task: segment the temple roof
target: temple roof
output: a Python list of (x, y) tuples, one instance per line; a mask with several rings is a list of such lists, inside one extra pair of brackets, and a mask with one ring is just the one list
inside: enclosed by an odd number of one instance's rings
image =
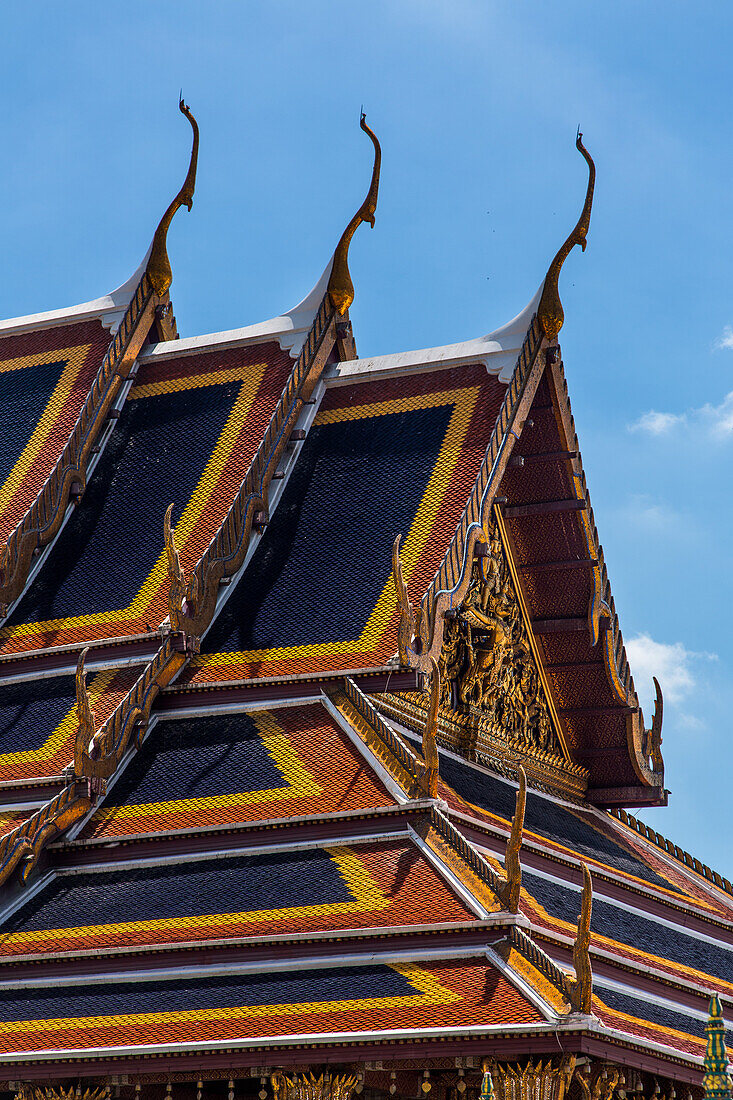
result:
[[(529, 306), (507, 324), (478, 339), (380, 357), (358, 358), (347, 310), (354, 295), (346, 253), (359, 222), (374, 222), (381, 152), (362, 118), (376, 153), (369, 190), (314, 290), (295, 308), (267, 322), (180, 340), (166, 298), (171, 269), (160, 236), (132, 291), (139, 313), (111, 360), (99, 312), (0, 333), (2, 341), (52, 341), (26, 351), (47, 381), (26, 388), (30, 438), (48, 403), (58, 417), (59, 332), (101, 329), (94, 361), (124, 362), (124, 383), (103, 407), (105, 427), (68, 497), (56, 492), (57, 530), (43, 543), (34, 526), (0, 632), (0, 1059), (13, 1077), (64, 1061), (64, 1075), (135, 1071), (155, 1056), (187, 1074), (205, 1057), (209, 1066), (285, 1064), (332, 1058), (336, 1045), (348, 1060), (429, 1051), (509, 1058), (583, 1051), (693, 1082), (701, 1077), (707, 997), (717, 990), (729, 1015), (733, 1005), (733, 886), (630, 818), (626, 807), (664, 803), (660, 697), (648, 730), (630, 674), (585, 481), (557, 339), (563, 315), (556, 284), (563, 258), (588, 233), (594, 169), (579, 139), (590, 173), (584, 211)], [(192, 198), (191, 171), (160, 226)]]

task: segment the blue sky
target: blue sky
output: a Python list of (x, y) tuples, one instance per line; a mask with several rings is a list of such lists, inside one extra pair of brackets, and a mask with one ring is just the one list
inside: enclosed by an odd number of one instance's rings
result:
[(234, 327), (280, 313), (311, 289), (368, 183), (372, 148), (357, 127), (362, 102), (384, 148), (376, 229), (361, 228), (351, 250), (357, 292), (352, 315), (360, 355), (470, 339), (505, 322), (527, 303), (580, 209), (587, 175), (573, 142), (578, 122), (599, 171), (588, 249), (567, 261), (561, 284), (566, 320), (561, 342), (589, 485), (638, 690), (647, 699), (654, 670), (665, 688), (664, 746), (671, 806), (642, 815), (656, 828), (731, 878), (730, 809), (733, 646), (728, 615), (733, 553), (733, 501), (728, 490), (733, 441), (733, 144), (730, 140), (733, 6), (707, 0), (627, 0), (591, 5), (573, 0), (372, 0), (369, 5), (333, 0), (104, 1), (36, 2), (4, 12), (0, 315), (11, 316), (92, 299), (124, 281), (139, 263), (162, 211), (179, 186), (187, 164), (191, 134), (175, 107), (180, 86), (202, 126), (199, 175), (193, 212), (178, 214), (170, 234), (174, 306), (182, 336)]

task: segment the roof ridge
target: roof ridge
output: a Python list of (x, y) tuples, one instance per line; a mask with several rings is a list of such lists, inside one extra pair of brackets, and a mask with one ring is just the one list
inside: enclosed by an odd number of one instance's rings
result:
[[(267, 492), (278, 462), (290, 437), (304, 403), (318, 381), (330, 349), (329, 334), (335, 339), (335, 311), (324, 295), (298, 359), (294, 365), (262, 439), (227, 516), (188, 579), (183, 577), (170, 530), (167, 535), (170, 622), (162, 624), (160, 646), (132, 687), (88, 743), (84, 723), (80, 723), (67, 786), (57, 796), (0, 840), (0, 887), (23, 859), (24, 884), (48, 843), (82, 820), (104, 789), (104, 780), (115, 773), (132, 742), (136, 750), (142, 745), (154, 701), (162, 688), (177, 676), (199, 648), (199, 639), (215, 617), (220, 579), (233, 576), (244, 563), (258, 510), (266, 524)], [(138, 287), (147, 290), (144, 309), (159, 300), (145, 274)], [(86, 688), (83, 675), (77, 677), (77, 708), (82, 701)]]
[(721, 875), (661, 834), (622, 808), (613, 808), (608, 810), (609, 815), (614, 817), (662, 850), (667, 854), (717, 887), (727, 893), (733, 895), (733, 885), (731, 881)]
[(168, 301), (157, 296), (144, 271), (132, 295), (119, 327), (112, 339), (65, 445), (45, 483), (0, 552), (0, 610), (5, 618), (9, 609), (21, 595), (39, 551), (50, 544), (62, 527), (67, 505), (73, 497), (80, 498), (85, 488), (88, 473), (101, 449), (100, 443), (106, 429), (110, 435), (115, 422), (108, 415), (132, 383), (132, 372), (136, 357), (154, 321), (156, 307)]

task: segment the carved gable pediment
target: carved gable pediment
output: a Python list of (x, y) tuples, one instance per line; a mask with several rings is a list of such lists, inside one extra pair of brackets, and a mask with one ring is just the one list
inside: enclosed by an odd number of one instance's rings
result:
[(443, 704), (460, 713), (474, 715), (497, 737), (515, 742), (524, 747), (559, 756), (566, 756), (554, 725), (539, 665), (522, 612), (502, 541), (497, 520), (493, 518), (486, 555), (474, 559), (470, 584), (462, 605), (446, 620), (440, 666), (443, 689)]

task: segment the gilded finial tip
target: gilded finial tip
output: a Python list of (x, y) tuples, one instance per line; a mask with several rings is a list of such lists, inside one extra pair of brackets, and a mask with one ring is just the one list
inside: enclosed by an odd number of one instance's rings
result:
[(585, 159), (588, 167), (588, 181), (584, 205), (578, 222), (553, 259), (547, 273), (537, 313), (541, 327), (548, 340), (556, 339), (564, 321), (564, 314), (558, 288), (559, 274), (565, 260), (574, 246), (578, 244), (583, 252), (586, 249), (595, 182), (595, 164), (582, 142), (582, 133), (578, 127), (576, 138), (576, 147)]
[(374, 228), (381, 163), (381, 149), (378, 139), (366, 122), (366, 116), (362, 108), (360, 115), (360, 127), (370, 138), (374, 147), (374, 162), (369, 190), (363, 203), (345, 230), (335, 250), (331, 274), (329, 281), (328, 292), (332, 304), (339, 314), (344, 315), (353, 301), (354, 289), (348, 267), (348, 251), (351, 240), (359, 224), (364, 221)]
[(193, 137), (188, 171), (182, 187), (164, 214), (155, 232), (147, 267), (147, 274), (156, 293), (161, 296), (169, 289), (172, 279), (172, 272), (167, 253), (167, 232), (174, 215), (180, 207), (186, 206), (189, 212), (192, 208), (195, 187), (199, 140), (199, 129), (196, 120), (180, 93), (179, 100), (179, 109), (191, 125)]

